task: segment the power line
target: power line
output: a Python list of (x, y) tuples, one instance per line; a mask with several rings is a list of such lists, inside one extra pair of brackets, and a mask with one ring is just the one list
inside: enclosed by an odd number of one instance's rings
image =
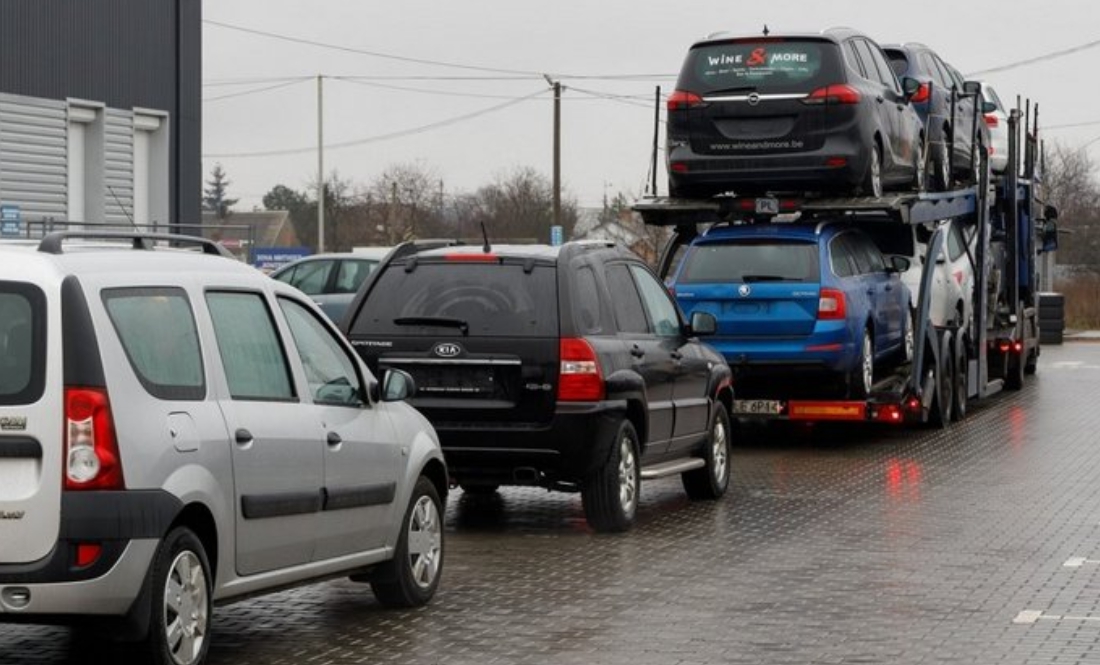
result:
[[(426, 125), (399, 131), (387, 134), (324, 145), (323, 150), (336, 150), (376, 142), (413, 135), (476, 118), (493, 112), (498, 111), (545, 94), (547, 90), (541, 90), (528, 96), (513, 99), (503, 103), (474, 112), (450, 118)], [(311, 153), (317, 150), (316, 146), (309, 147), (255, 152), (231, 153), (219, 153), (202, 155), (203, 159), (249, 158), (282, 156)]]
[(1091, 42), (1059, 51), (1052, 52), (1027, 59), (988, 69), (972, 72), (967, 74), (967, 78), (1001, 72), (1061, 57), (1099, 46), (1100, 46), (1100, 40), (1096, 40)]
[(224, 95), (202, 99), (203, 103), (208, 103), (239, 97), (251, 95), (288, 87), (302, 82), (314, 77), (308, 77), (286, 82), (260, 88), (224, 94)]
[(1047, 131), (1066, 129), (1100, 125), (1100, 120), (1093, 121), (1089, 121), (1074, 123), (1070, 123), (1058, 125), (1046, 126), (1041, 127), (1042, 130)]
[(436, 95), (475, 98), (504, 99), (517, 99), (516, 95), (499, 95), (475, 93), (468, 93), (449, 91), (427, 89), (393, 85), (361, 80), (355, 78), (341, 77), (328, 77), (335, 80), (367, 87)]

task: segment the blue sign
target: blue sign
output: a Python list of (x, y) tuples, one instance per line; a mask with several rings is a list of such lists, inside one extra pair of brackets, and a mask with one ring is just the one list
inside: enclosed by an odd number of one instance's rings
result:
[(0, 235), (7, 237), (22, 235), (22, 228), (21, 211), (18, 205), (2, 205), (0, 208)]
[(563, 241), (563, 227), (559, 225), (551, 225), (551, 246), (558, 246), (562, 245)]
[(255, 247), (252, 252), (252, 260), (255, 267), (267, 273), (271, 272), (287, 264), (310, 255), (310, 250), (306, 247)]

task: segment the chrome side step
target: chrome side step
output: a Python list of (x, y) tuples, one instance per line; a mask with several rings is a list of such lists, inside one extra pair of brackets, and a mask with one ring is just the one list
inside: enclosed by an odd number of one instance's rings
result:
[(643, 480), (650, 480), (681, 473), (706, 466), (703, 458), (686, 458), (661, 463), (641, 469), (640, 475)]

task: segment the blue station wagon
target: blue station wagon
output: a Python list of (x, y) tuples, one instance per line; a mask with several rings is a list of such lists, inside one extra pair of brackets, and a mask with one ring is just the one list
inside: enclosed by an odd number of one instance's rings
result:
[(823, 382), (835, 388), (836, 396), (861, 400), (871, 392), (877, 371), (894, 362), (912, 358), (913, 334), (908, 290), (898, 276), (908, 262), (900, 256), (890, 265), (867, 235), (846, 224), (765, 223), (714, 227), (693, 240), (668, 283), (687, 316), (698, 310), (711, 313), (718, 319), (718, 332), (707, 341), (721, 353), (735, 371), (739, 398), (793, 397), (803, 390), (808, 394), (821, 395)]

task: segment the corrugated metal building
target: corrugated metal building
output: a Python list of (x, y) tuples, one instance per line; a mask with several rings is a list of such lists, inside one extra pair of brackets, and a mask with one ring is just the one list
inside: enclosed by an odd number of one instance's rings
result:
[[(196, 223), (200, 220), (201, 190), (201, 0), (0, 0), (0, 203), (5, 219), (18, 218), (23, 231), (49, 220), (162, 225)], [(13, 230), (6, 222), (3, 231)]]

